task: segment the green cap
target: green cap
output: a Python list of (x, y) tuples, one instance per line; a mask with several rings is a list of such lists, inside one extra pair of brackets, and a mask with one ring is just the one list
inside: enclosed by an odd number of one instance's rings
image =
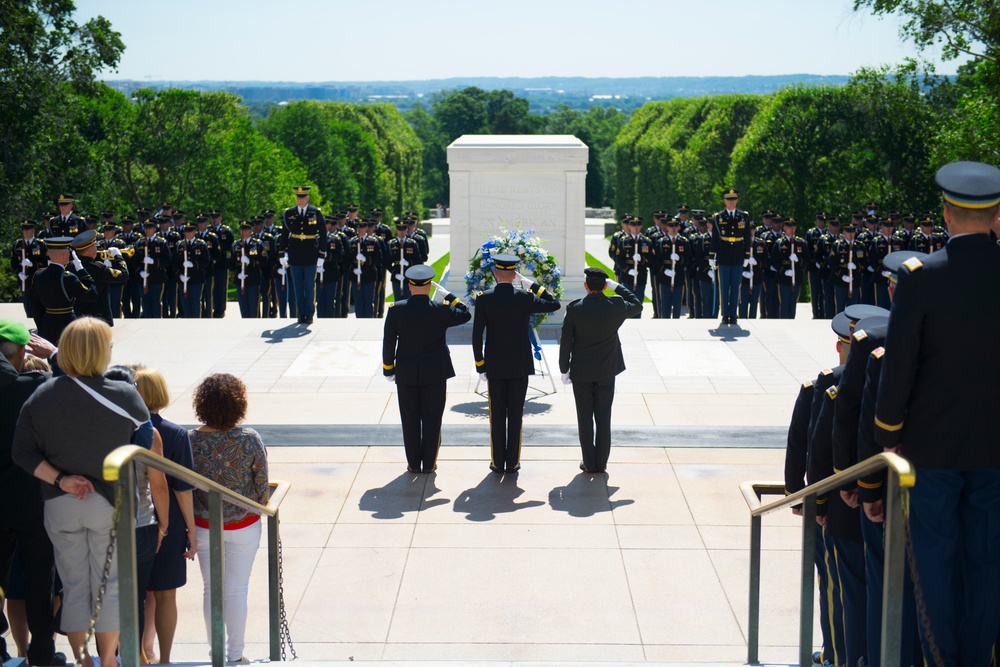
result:
[(18, 322), (9, 320), (0, 320), (0, 339), (8, 341), (21, 346), (27, 345), (30, 341), (30, 333), (26, 326)]

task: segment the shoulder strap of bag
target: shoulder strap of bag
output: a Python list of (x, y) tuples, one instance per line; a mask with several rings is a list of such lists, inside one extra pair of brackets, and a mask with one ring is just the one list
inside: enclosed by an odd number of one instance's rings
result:
[(125, 411), (125, 410), (88, 386), (76, 377), (68, 376), (96, 400), (111, 411), (131, 421), (137, 428), (144, 424), (146, 420), (138, 420)]

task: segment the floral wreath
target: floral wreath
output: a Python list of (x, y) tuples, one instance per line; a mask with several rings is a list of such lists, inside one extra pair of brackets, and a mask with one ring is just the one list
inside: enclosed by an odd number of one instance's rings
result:
[[(562, 298), (563, 292), (561, 281), (562, 271), (555, 258), (541, 247), (541, 240), (534, 236), (535, 230), (507, 230), (501, 221), (499, 235), (490, 236), (469, 262), (469, 272), (464, 276), (467, 289), (466, 296), (473, 306), (479, 293), (488, 289), (495, 281), (493, 274), (494, 263), (493, 256), (497, 254), (512, 254), (518, 257), (525, 273), (531, 274), (535, 281), (558, 298)], [(530, 325), (532, 329), (545, 322), (550, 314), (540, 313), (531, 316)]]

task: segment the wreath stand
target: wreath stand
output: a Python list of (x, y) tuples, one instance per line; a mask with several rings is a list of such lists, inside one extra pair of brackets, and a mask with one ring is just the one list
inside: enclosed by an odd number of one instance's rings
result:
[[(554, 377), (551, 372), (550, 367), (544, 349), (541, 345), (541, 340), (537, 328), (529, 328), (529, 339), (534, 349), (533, 356), (536, 374), (533, 376), (529, 376), (529, 384), (528, 389), (540, 396), (545, 396), (557, 393), (557, 389)], [(545, 391), (545, 389), (531, 386), (530, 381), (531, 377), (537, 377), (548, 378), (551, 386), (551, 391)], [(483, 379), (483, 374), (477, 373), (478, 377), (474, 392), (484, 398), (488, 396), (488, 389), (480, 391), (480, 387)]]

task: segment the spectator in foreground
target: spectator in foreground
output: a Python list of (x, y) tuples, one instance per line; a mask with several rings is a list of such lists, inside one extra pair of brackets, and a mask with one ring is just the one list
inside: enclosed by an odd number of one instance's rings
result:
[[(260, 504), (266, 504), (269, 499), (268, 469), (265, 450), (260, 436), (255, 430), (237, 426), (246, 416), (247, 398), (245, 385), (235, 376), (223, 373), (207, 377), (196, 389), (193, 403), (196, 415), (203, 425), (189, 432), (196, 472)], [(249, 579), (261, 536), (260, 516), (226, 501), (223, 509), (225, 549), (224, 583), (226, 643), (226, 660), (230, 662), (249, 662), (244, 654)], [(208, 639), (211, 643), (211, 607), (208, 494), (197, 490), (194, 494), (194, 505), (198, 561), (204, 581), (204, 616)]]

